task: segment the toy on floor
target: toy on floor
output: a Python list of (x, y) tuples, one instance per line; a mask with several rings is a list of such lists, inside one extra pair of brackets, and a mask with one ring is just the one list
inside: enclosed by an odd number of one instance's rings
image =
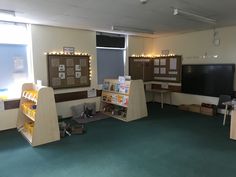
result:
[(65, 122), (64, 121), (59, 123), (60, 135), (62, 138), (66, 136), (66, 135), (70, 136), (76, 134), (84, 134), (86, 132), (85, 125), (83, 124), (78, 124), (76, 121), (72, 120), (71, 121), (67, 123)]
[(72, 113), (73, 118), (81, 119), (94, 117), (93, 116), (96, 114), (96, 104), (95, 102), (93, 103), (87, 103), (76, 105), (71, 107)]

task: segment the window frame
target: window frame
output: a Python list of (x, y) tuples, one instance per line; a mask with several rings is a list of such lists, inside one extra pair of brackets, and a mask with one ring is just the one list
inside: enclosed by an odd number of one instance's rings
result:
[[(0, 21), (0, 26), (5, 26), (5, 30), (9, 27), (10, 30), (11, 28), (11, 31), (17, 30), (18, 26), (19, 28), (23, 27), (21, 30), (25, 32), (22, 38), (22, 35), (20, 38), (25, 39), (21, 41), (21, 40), (18, 39), (14, 41), (14, 39), (7, 39), (7, 37), (1, 40), (0, 38), (0, 44), (3, 45), (8, 45), (6, 44), (13, 45), (25, 45), (26, 47), (26, 51), (27, 71), (27, 75), (24, 80), (27, 82), (33, 82), (34, 80), (33, 60), (32, 49), (32, 43), (31, 26), (30, 24), (14, 22), (8, 22)], [(14, 89), (12, 89), (8, 86), (9, 87), (4, 87), (8, 89), (9, 90), (1, 93), (0, 94), (0, 99), (7, 100), (15, 100), (20, 98), (21, 94), (21, 88), (18, 87), (22, 84), (24, 84), (20, 82), (20, 83), (15, 82), (14, 86), (12, 88)], [(7, 32), (2, 35), (4, 35), (9, 36), (8, 32)], [(2, 90), (4, 88), (3, 86)], [(12, 26), (9, 25), (14, 25)]]

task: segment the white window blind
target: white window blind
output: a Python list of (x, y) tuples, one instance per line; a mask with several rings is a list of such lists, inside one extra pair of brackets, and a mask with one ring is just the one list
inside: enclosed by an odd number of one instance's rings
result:
[(124, 51), (126, 50), (119, 49), (121, 50), (113, 49), (101, 49), (97, 48), (97, 61), (98, 79), (98, 84), (103, 84), (104, 79), (117, 79), (118, 77), (119, 76), (123, 76), (124, 74)]
[(30, 45), (31, 43), (29, 26), (25, 24), (13, 23), (5, 23), (1, 22), (0, 25), (0, 77), (1, 75), (0, 84), (0, 98), (16, 98), (20, 97), (21, 87), (22, 83), (32, 81), (33, 76), (32, 75), (32, 68), (30, 50)]

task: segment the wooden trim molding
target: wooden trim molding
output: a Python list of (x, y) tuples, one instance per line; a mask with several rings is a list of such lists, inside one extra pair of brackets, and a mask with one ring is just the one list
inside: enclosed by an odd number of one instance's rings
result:
[[(56, 103), (61, 102), (70, 101), (75, 100), (86, 99), (88, 98), (87, 93), (87, 91), (79, 91), (77, 92), (63, 93), (59, 94), (55, 94), (55, 99)], [(4, 101), (4, 104), (5, 110), (14, 109), (15, 109), (19, 108), (20, 100), (11, 100), (7, 101)], [(102, 92), (102, 90), (98, 90), (96, 91), (97, 93), (97, 97), (100, 97)]]
[(20, 100), (11, 100), (9, 101), (4, 101), (4, 104), (5, 110), (14, 109), (19, 108)]
[[(170, 90), (174, 92), (181, 92), (181, 86), (175, 85), (168, 85), (168, 89), (165, 90)], [(163, 89), (161, 86), (161, 84), (152, 84), (152, 89)]]
[(55, 94), (55, 101), (58, 102), (62, 102), (74, 100), (84, 99), (87, 98), (87, 91), (80, 91), (78, 92), (73, 92), (67, 93)]
[[(56, 102), (62, 102), (76, 100), (89, 98), (87, 96), (87, 91), (79, 91), (77, 92), (65, 93), (59, 94), (55, 94), (55, 98)], [(5, 110), (14, 109), (15, 109), (19, 108), (20, 100), (10, 100), (8, 101), (4, 101)], [(170, 90), (174, 92), (181, 92), (181, 86), (169, 85), (168, 90)], [(152, 84), (152, 89), (162, 89), (164, 88), (161, 88), (161, 84)], [(102, 92), (102, 90), (97, 90), (97, 97), (100, 97)], [(236, 99), (236, 91), (234, 91), (234, 96)]]

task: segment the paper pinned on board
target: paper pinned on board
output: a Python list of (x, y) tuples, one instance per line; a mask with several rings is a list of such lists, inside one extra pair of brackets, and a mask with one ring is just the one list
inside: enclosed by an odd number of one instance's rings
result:
[(96, 89), (89, 89), (87, 92), (87, 97), (89, 98), (98, 96), (96, 94)]
[(176, 70), (177, 68), (177, 59), (175, 58), (171, 58), (170, 61), (170, 70)]
[(0, 100), (0, 111), (4, 111), (5, 109), (4, 105), (4, 101), (2, 100)]
[(166, 59), (160, 59), (160, 65), (162, 66), (166, 65)]
[(166, 74), (166, 68), (160, 68), (160, 74)]
[(157, 66), (159, 66), (159, 59), (155, 59), (154, 61), (154, 65)]
[(159, 74), (159, 68), (155, 67), (154, 70), (154, 74)]

